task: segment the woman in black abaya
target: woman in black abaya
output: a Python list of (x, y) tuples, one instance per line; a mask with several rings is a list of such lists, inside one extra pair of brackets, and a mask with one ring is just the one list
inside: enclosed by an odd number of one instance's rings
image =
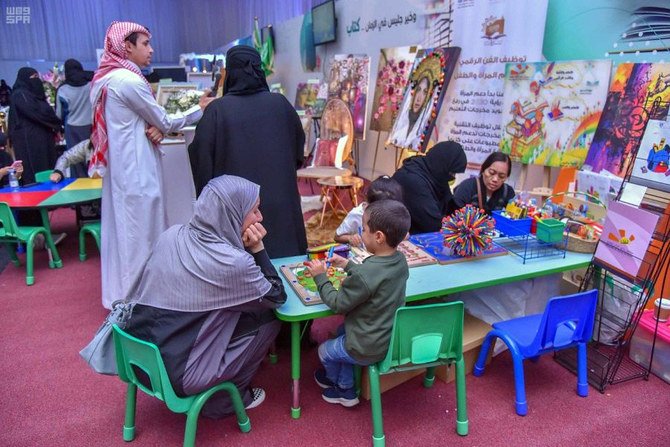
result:
[(188, 150), (196, 189), (198, 195), (210, 179), (225, 174), (240, 176), (260, 185), (260, 203), (268, 235), (265, 240), (265, 247), (272, 258), (305, 254), (307, 245), (298, 189), (296, 171), (303, 163), (304, 132), (299, 118), (293, 107), (282, 94), (270, 93), (262, 68), (259, 54), (255, 49), (245, 46), (237, 46), (230, 49), (227, 54), (223, 96), (210, 104), (205, 110), (202, 118), (197, 126), (194, 139)]
[(24, 183), (31, 183), (35, 181), (35, 173), (40, 171), (53, 169), (56, 160), (55, 141), (55, 135), (61, 128), (61, 121), (57, 116), (54, 110), (47, 102), (44, 88), (36, 70), (29, 67), (23, 67), (18, 71), (17, 78), (12, 90), (9, 117), (9, 135), (14, 151), (16, 160), (22, 160), (24, 168), (22, 179)]

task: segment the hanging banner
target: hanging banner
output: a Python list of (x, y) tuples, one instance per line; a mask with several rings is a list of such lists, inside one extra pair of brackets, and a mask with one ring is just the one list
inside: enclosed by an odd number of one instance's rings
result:
[[(505, 67), (507, 63), (522, 64), (528, 61), (539, 61), (542, 56), (542, 46), (547, 8), (547, 0), (502, 0), (498, 1), (482, 0), (461, 0), (451, 2), (450, 10), (429, 16), (428, 32), (424, 46), (450, 46), (463, 48), (453, 81), (450, 85), (432, 137), (436, 141), (452, 140), (461, 143), (466, 151), (469, 164), (481, 164), (488, 154), (498, 150), (502, 129), (501, 122), (502, 116)], [(466, 126), (475, 122), (481, 127), (474, 130)], [(449, 36), (446, 43), (442, 37)]]

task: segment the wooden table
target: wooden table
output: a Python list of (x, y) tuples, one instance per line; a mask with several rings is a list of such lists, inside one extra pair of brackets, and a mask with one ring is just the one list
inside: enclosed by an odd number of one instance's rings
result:
[(348, 214), (349, 210), (343, 203), (338, 194), (340, 190), (348, 190), (352, 204), (358, 207), (358, 192), (363, 187), (364, 183), (363, 179), (355, 176), (335, 176), (318, 179), (317, 182), (321, 187), (321, 195), (323, 204), (320, 222), (319, 226), (321, 227), (323, 223), (326, 207), (329, 206), (335, 215), (337, 212), (338, 208)]

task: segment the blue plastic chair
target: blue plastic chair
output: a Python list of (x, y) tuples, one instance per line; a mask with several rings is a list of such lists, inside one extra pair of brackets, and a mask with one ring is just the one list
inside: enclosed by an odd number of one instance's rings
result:
[(517, 414), (523, 416), (527, 414), (527, 405), (524, 379), (523, 360), (528, 359), (536, 360), (542, 354), (576, 346), (578, 350), (577, 361), (577, 394), (585, 398), (588, 394), (586, 345), (592, 337), (598, 293), (595, 289), (579, 293), (550, 299), (543, 314), (530, 315), (493, 324), (493, 328), (486, 336), (473, 371), (475, 377), (483, 374), (486, 360), (490, 346), (495, 339), (500, 338), (508, 347), (513, 357)]

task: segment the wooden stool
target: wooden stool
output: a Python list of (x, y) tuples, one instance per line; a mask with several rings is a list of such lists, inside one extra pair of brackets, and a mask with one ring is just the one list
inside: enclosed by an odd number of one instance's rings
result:
[(323, 203), (322, 212), (319, 227), (322, 227), (325, 212), (328, 205), (335, 214), (338, 208), (348, 214), (349, 210), (342, 202), (338, 194), (339, 189), (345, 189), (349, 191), (351, 200), (354, 206), (358, 206), (358, 192), (364, 184), (363, 179), (353, 176), (337, 176), (318, 179), (317, 182), (321, 187), (321, 191)]

